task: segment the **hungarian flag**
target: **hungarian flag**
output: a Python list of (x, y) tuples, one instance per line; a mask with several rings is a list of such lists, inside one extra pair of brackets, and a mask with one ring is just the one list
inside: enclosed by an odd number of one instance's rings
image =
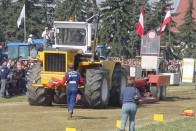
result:
[(144, 6), (142, 6), (141, 9), (141, 13), (139, 19), (139, 21), (136, 28), (136, 33), (141, 36), (144, 35)]
[(164, 30), (167, 24), (170, 23), (172, 18), (171, 17), (171, 4), (168, 8), (168, 10), (165, 17), (160, 30), (160, 33), (161, 35)]

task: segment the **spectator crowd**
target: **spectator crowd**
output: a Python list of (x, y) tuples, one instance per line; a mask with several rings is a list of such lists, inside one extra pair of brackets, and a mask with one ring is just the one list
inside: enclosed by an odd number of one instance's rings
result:
[(6, 60), (8, 59), (3, 60), (3, 61), (0, 67), (1, 87), (0, 94), (1, 99), (2, 98), (7, 98), (16, 95), (24, 93), (26, 93), (26, 83), (27, 83), (26, 79), (26, 75), (27, 71), (32, 64), (34, 62), (30, 60), (26, 60), (24, 61), (22, 56), (19, 56), (17, 60), (15, 61), (11, 59)]
[[(0, 44), (0, 81), (1, 79), (0, 86), (0, 98), (7, 98), (18, 94), (25, 93), (26, 93), (26, 86), (27, 82), (26, 78), (26, 74), (29, 68), (33, 63), (33, 61), (29, 60), (23, 60), (23, 57), (21, 56), (18, 57), (16, 61), (15, 61), (12, 59), (8, 59), (7, 54), (3, 53), (6, 51), (4, 44)], [(41, 37), (46, 40), (45, 45), (42, 46), (51, 47), (54, 43), (54, 29), (53, 27), (50, 31), (47, 26), (43, 32)], [(31, 46), (30, 51), (30, 55), (32, 58), (36, 58), (37, 55), (37, 51), (40, 51), (44, 49), (37, 49), (34, 43), (32, 34), (30, 34), (28, 39), (27, 41)]]
[[(180, 73), (182, 69), (182, 60), (177, 60), (174, 58), (170, 60), (165, 60), (165, 59), (160, 60), (159, 66), (159, 70), (161, 73), (165, 72), (176, 73)], [(116, 57), (108, 57), (108, 60), (116, 61), (121, 63), (124, 66), (137, 67), (141, 67), (141, 60), (139, 59), (126, 59), (126, 60), (122, 58)]]

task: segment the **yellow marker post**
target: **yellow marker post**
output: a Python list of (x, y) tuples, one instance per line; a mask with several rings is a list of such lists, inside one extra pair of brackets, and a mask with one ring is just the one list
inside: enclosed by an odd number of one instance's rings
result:
[(66, 128), (65, 131), (76, 131), (76, 128)]
[(163, 121), (163, 114), (154, 114), (154, 121)]
[(193, 110), (184, 110), (184, 112), (189, 113), (193, 113)]
[(117, 120), (116, 125), (117, 128), (120, 128), (121, 124), (121, 120)]

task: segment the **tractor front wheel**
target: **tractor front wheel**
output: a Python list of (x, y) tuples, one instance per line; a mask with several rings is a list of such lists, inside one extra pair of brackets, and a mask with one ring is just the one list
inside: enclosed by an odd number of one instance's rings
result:
[(46, 89), (42, 87), (33, 87), (33, 86), (29, 84), (28, 86), (27, 84), (27, 95), (28, 101), (30, 105), (45, 106), (51, 106), (52, 104), (52, 98), (49, 92), (50, 92), (49, 89)]
[(88, 103), (89, 107), (92, 108), (100, 109), (101, 108), (106, 108), (108, 104), (109, 98), (109, 89), (108, 74), (107, 70), (106, 70), (102, 68), (97, 68), (93, 69), (87, 69), (86, 72), (86, 79), (85, 92), (84, 94), (87, 102), (84, 103)]
[(41, 82), (41, 72), (42, 68), (40, 63), (37, 63), (35, 64), (31, 67), (30, 68), (27, 73), (26, 77), (28, 81), (27, 86), (27, 98), (30, 105), (47, 106), (51, 106), (52, 104), (52, 91), (49, 89), (42, 87), (34, 87), (33, 84), (40, 84)]

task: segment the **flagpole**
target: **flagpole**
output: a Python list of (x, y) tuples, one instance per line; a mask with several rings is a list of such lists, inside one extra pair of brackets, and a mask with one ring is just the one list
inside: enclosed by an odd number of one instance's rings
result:
[(169, 47), (170, 45), (171, 40), (170, 42), (171, 33), (170, 28), (170, 23), (169, 26)]
[(24, 3), (25, 10), (24, 13), (25, 11), (24, 20), (24, 42), (27, 42), (26, 37), (26, 19), (25, 21), (26, 17), (26, 8)]

